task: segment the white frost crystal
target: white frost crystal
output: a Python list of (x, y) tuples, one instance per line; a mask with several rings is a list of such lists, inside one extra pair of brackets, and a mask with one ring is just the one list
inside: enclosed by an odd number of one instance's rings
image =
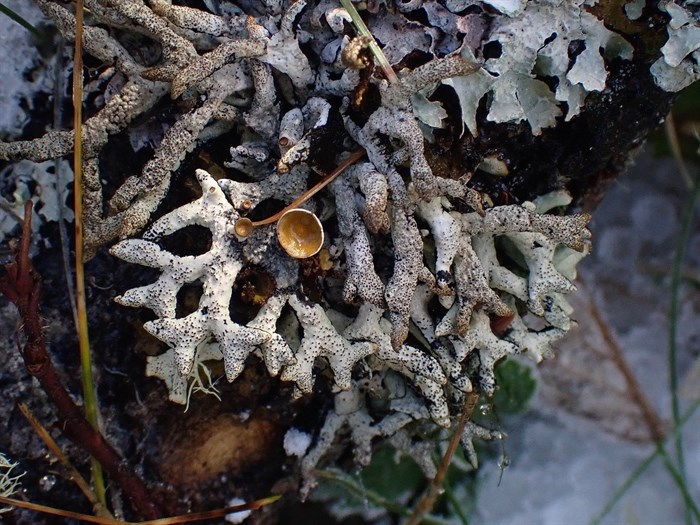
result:
[(303, 457), (311, 444), (312, 436), (296, 428), (292, 427), (285, 434), (283, 444), (285, 452), (288, 456), (292, 456)]

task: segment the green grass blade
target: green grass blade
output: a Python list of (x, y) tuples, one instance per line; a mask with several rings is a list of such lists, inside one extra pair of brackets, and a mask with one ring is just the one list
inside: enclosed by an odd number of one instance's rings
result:
[(371, 39), (369, 47), (388, 79), (390, 83), (397, 83), (399, 80), (391, 65), (364, 22), (350, 0), (340, 0), (341, 4), (349, 14), (358, 32), (361, 36), (365, 36)]
[[(677, 427), (680, 417), (680, 403), (678, 395), (678, 387), (679, 379), (678, 375), (677, 340), (679, 305), (679, 300), (683, 261), (690, 236), (695, 204), (697, 200), (700, 188), (700, 173), (695, 178), (690, 198), (683, 215), (682, 224), (674, 257), (671, 287), (670, 323), (669, 336), (669, 384), (672, 400), (672, 418), (674, 427)], [(683, 440), (681, 432), (675, 437), (675, 453), (680, 479), (683, 485), (687, 487), (687, 482)], [(690, 510), (686, 506), (686, 523), (691, 523)]]
[[(410, 509), (401, 504), (391, 500), (371, 490), (369, 490), (356, 479), (350, 475), (336, 469), (327, 469), (314, 472), (318, 478), (333, 481), (349, 492), (366, 500), (377, 507), (383, 508), (391, 512), (400, 516), (409, 516), (411, 513)], [(424, 517), (422, 523), (426, 525), (449, 525), (452, 523), (434, 516), (429, 515)]]
[(466, 516), (463, 511), (459, 501), (453, 491), (451, 485), (447, 479), (443, 483), (443, 487), (445, 491), (445, 494), (450, 504), (456, 515), (459, 519), (462, 525), (469, 525), (468, 520)]
[(683, 497), (687, 510), (694, 516), (697, 523), (700, 523), (700, 511), (688, 489), (687, 483), (683, 479), (680, 473), (673, 463), (667, 452), (660, 443), (658, 446), (658, 452), (661, 457), (665, 467), (671, 477), (676, 484)]
[[(74, 203), (75, 221), (76, 293), (78, 321), (77, 327), (81, 366), (81, 374), (86, 417), (90, 423), (95, 429), (99, 429), (97, 401), (92, 369), (92, 362), (90, 350), (87, 314), (85, 280), (84, 269), (83, 230), (82, 159), (82, 103), (83, 85), (82, 70), (83, 0), (77, 0), (76, 9), (75, 36), (75, 48), (73, 70), (74, 136)], [(96, 459), (92, 457), (91, 462), (92, 478), (94, 489), (100, 503), (106, 506), (106, 491), (102, 467)]]
[(43, 36), (41, 32), (29, 22), (20, 15), (0, 2), (0, 12), (8, 17), (29, 31), (37, 37), (42, 38)]
[[(615, 491), (613, 495), (600, 512), (591, 520), (590, 525), (599, 525), (605, 517), (615, 506), (624, 495), (634, 484), (659, 455), (659, 449), (664, 443), (660, 443), (656, 450), (651, 454), (634, 470), (623, 484)], [(696, 411), (700, 406), (700, 400), (694, 402), (690, 408), (685, 412), (679, 420), (679, 424), (674, 428), (672, 433), (668, 437), (665, 442), (675, 439), (689, 419), (694, 415)]]

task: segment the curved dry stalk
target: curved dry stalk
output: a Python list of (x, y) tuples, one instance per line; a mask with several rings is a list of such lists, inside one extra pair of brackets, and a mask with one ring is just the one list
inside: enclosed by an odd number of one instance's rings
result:
[(671, 148), (672, 155), (687, 188), (691, 191), (694, 187), (693, 178), (690, 174), (684, 161), (675, 124), (675, 120), (671, 111), (667, 116), (664, 125), (664, 129), (669, 147)]
[(479, 396), (475, 391), (468, 394), (468, 395), (461, 413), (459, 421), (451, 438), (436, 475), (432, 481), (426, 493), (417, 504), (412, 514), (405, 525), (419, 525), (422, 519), (433, 507), (440, 493), (451, 461), (467, 423), (470, 419)]
[(265, 219), (257, 221), (252, 221), (245, 217), (238, 219), (235, 224), (235, 233), (241, 237), (246, 237), (250, 235), (254, 227), (271, 224), (277, 221), (287, 212), (298, 207), (312, 197), (329, 184), (349, 167), (365, 155), (365, 150), (361, 148), (354, 152), (318, 183), (277, 213)]
[(97, 496), (88, 483), (78, 470), (74, 467), (55, 441), (41, 423), (35, 417), (26, 404), (19, 403), (19, 409), (41, 439), (66, 470), (69, 474), (69, 478), (77, 485), (91, 504), (96, 515), (104, 517), (111, 517), (111, 515), (104, 505), (98, 500)]
[(69, 511), (25, 501), (0, 496), (0, 503), (18, 507), (42, 513), (103, 525), (173, 525), (208, 520), (221, 517), (231, 513), (256, 510), (266, 505), (273, 503), (282, 497), (276, 495), (239, 505), (229, 506), (219, 509), (165, 518), (136, 522), (123, 521), (108, 517), (95, 516)]
[[(82, 54), (83, 32), (83, 0), (76, 0), (75, 45), (73, 71), (74, 140), (74, 198), (75, 232), (77, 327), (81, 367), (81, 375), (86, 416), (91, 425), (97, 430), (99, 417), (92, 371), (92, 362), (90, 352), (88, 328), (84, 271), (83, 214), (82, 141), (82, 116), (83, 74)], [(106, 492), (102, 467), (94, 456), (91, 461), (92, 480), (95, 488), (95, 492), (101, 505), (106, 508)]]
[[(605, 347), (608, 351), (605, 355), (612, 360), (615, 366), (622, 375), (626, 384), (625, 392), (629, 395), (639, 409), (643, 420), (653, 441), (659, 443), (665, 438), (665, 431), (664, 424), (655, 410), (645, 395), (639, 382), (624, 356), (624, 352), (602, 315), (592, 296), (588, 294), (589, 298), (587, 302), (588, 311), (605, 343)], [(588, 293), (588, 290), (582, 276), (579, 276), (579, 281)]]

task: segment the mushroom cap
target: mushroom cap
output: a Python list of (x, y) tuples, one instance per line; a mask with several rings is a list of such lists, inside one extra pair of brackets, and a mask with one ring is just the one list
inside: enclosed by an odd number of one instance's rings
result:
[(235, 234), (241, 237), (248, 237), (252, 232), (254, 226), (251, 220), (245, 217), (242, 217), (235, 221), (234, 228)]
[(310, 257), (317, 254), (320, 250), (324, 241), (324, 233), (322, 225), (317, 216), (311, 212), (298, 208), (287, 211), (282, 215), (277, 223), (277, 234), (279, 242), (285, 251), (292, 257), (301, 259)]

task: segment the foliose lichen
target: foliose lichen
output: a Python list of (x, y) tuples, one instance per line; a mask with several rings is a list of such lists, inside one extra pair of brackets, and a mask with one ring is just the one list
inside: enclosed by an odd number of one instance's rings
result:
[(697, 7), (693, 7), (691, 2), (680, 3), (669, 1), (662, 2), (660, 7), (666, 11), (671, 18), (667, 27), (668, 39), (661, 49), (662, 56), (651, 66), (651, 72), (657, 85), (667, 91), (677, 92), (688, 86), (700, 78), (700, 19), (698, 15)]

